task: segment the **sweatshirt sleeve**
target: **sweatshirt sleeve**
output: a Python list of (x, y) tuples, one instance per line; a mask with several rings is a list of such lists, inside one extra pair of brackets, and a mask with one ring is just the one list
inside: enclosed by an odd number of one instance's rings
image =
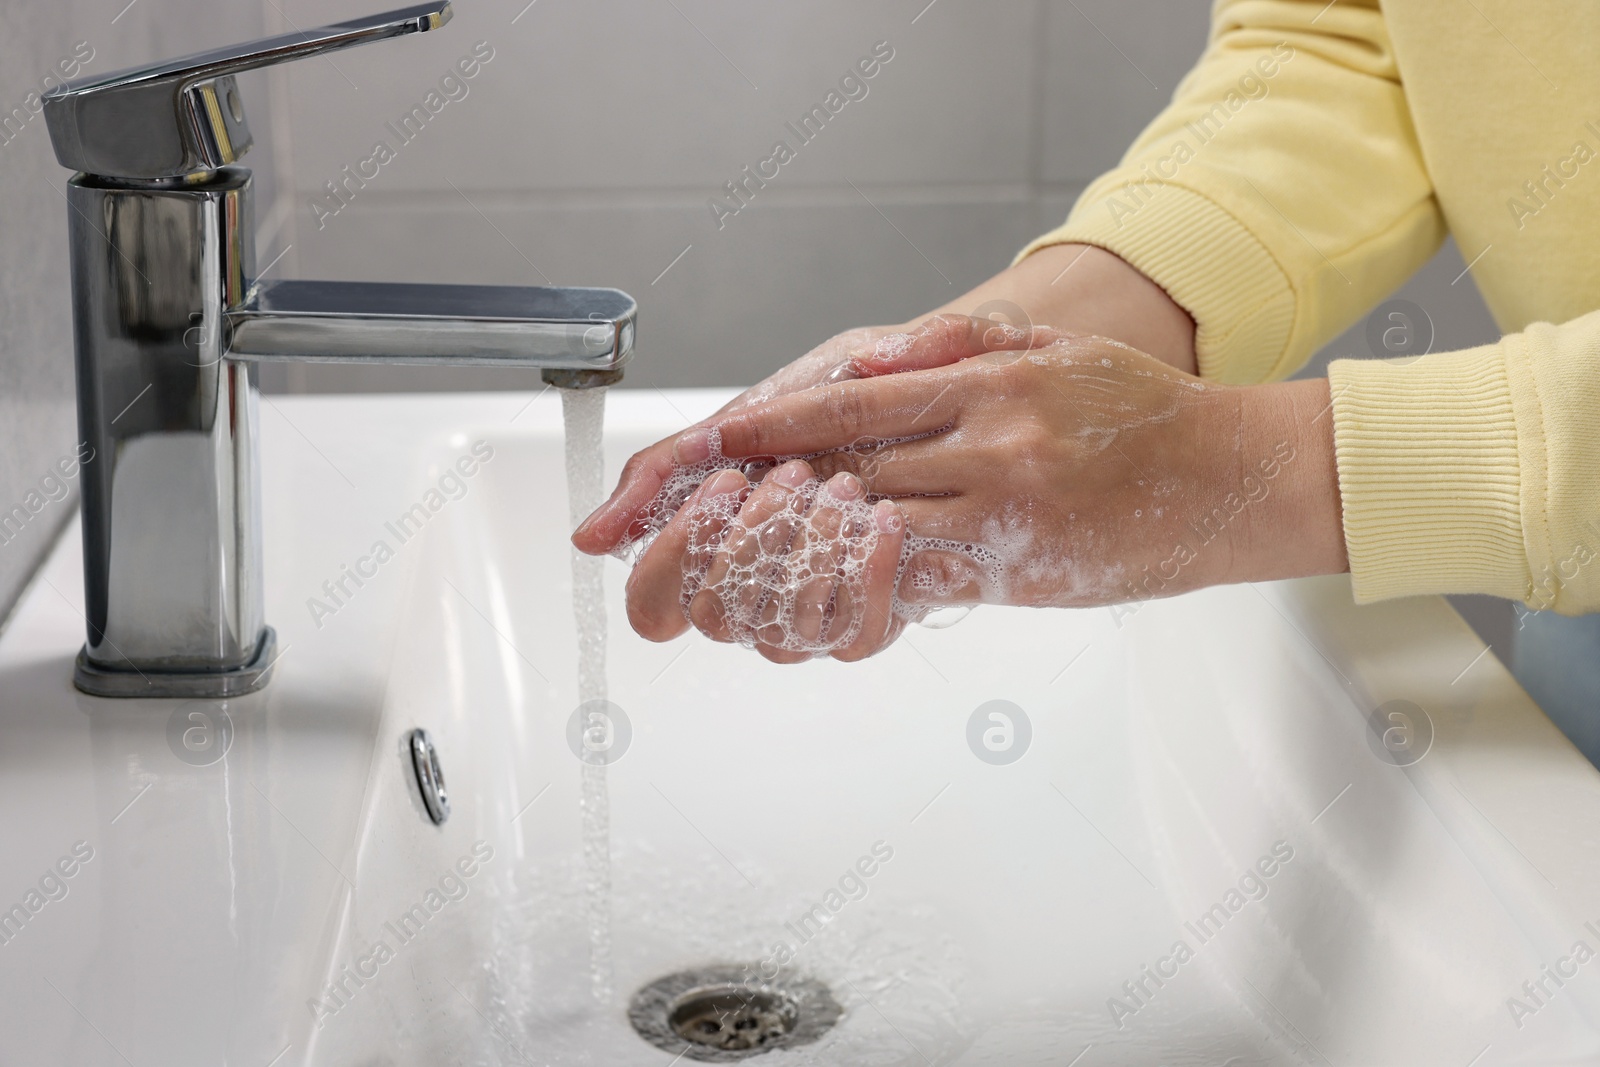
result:
[(1063, 226), (1031, 243), (1021, 256), (1056, 243), (1084, 243), (1106, 248), (1161, 285), (1195, 319), (1199, 370), (1208, 379), (1247, 384), (1285, 377), (1418, 269), (1440, 245), (1445, 231), (1413, 129), (1378, 0), (1217, 0), (1209, 43), (1197, 66), (1178, 86), (1173, 101), (1136, 140), (1119, 166), (1088, 185)]
[[(1436, 250), (1445, 229), (1414, 133), (1378, 0), (1216, 0), (1211, 41), (1197, 65), (1117, 168), (1088, 185), (1065, 224), (1023, 251), (1074, 241), (1108, 248), (1161, 286), (1195, 318), (1199, 371), (1215, 381), (1250, 383), (1284, 377), (1406, 279)], [(1600, 311), (1561, 325), (1537, 324), (1483, 348), (1391, 361), (1336, 361), (1329, 369), (1336, 454), (1346, 539), (1356, 598), (1361, 601), (1424, 593), (1488, 593), (1571, 615), (1600, 609)]]
[(1343, 500), (1345, 534), (1357, 600), (1362, 602), (1411, 594), (1480, 592), (1523, 601), (1534, 608), (1572, 614), (1600, 611), (1600, 404), (1600, 311), (1561, 325), (1539, 324), (1484, 347), (1397, 361), (1338, 360), (1330, 366), (1338, 473)]

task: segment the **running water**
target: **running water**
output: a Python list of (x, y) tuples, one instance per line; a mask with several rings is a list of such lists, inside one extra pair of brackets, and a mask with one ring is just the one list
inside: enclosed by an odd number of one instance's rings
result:
[[(585, 908), (589, 926), (591, 991), (596, 1002), (609, 1003), (612, 991), (611, 949), (609, 803), (605, 761), (583, 761), (580, 803), (586, 871)], [(566, 465), (571, 520), (574, 527), (603, 503), (603, 460), (602, 448), (605, 389), (561, 389), (565, 429)], [(606, 621), (603, 584), (603, 557), (588, 556), (572, 549), (573, 600), (579, 654), (578, 691), (580, 706), (599, 707), (606, 698)]]

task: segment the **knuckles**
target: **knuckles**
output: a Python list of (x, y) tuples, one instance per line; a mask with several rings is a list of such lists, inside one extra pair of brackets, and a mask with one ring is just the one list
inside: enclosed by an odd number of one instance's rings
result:
[(848, 435), (852, 437), (863, 428), (867, 410), (864, 392), (858, 383), (851, 382), (838, 385), (824, 398), (822, 415), (829, 429), (842, 437)]
[(1008, 435), (1006, 451), (1015, 457), (1019, 464), (1028, 465), (1043, 461), (1062, 446), (1060, 433), (1046, 424), (1043, 418), (1036, 415), (1030, 415), (1023, 418), (1013, 427)]
[(663, 473), (671, 467), (671, 456), (672, 438), (631, 455), (620, 471), (620, 481), (625, 482), (637, 479), (647, 473)]
[(825, 482), (840, 473), (848, 473), (865, 479), (862, 462), (853, 451), (845, 451), (825, 453), (812, 458), (810, 462), (817, 478)]

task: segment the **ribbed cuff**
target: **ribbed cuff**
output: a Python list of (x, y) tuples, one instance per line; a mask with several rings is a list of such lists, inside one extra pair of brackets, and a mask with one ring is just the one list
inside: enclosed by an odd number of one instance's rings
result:
[(1499, 344), (1398, 362), (1340, 360), (1329, 367), (1338, 473), (1343, 502), (1344, 530), (1357, 602), (1428, 593), (1482, 593), (1521, 600), (1530, 593), (1531, 574), (1523, 532), (1517, 431), (1504, 351)]
[(1163, 288), (1197, 322), (1196, 345), (1199, 369), (1203, 377), (1224, 382), (1248, 384), (1268, 380), (1286, 372), (1285, 355), (1295, 318), (1295, 298), (1286, 275), (1260, 241), (1233, 216), (1206, 197), (1180, 186), (1158, 184), (1113, 172), (1087, 189), (1063, 226), (1031, 242), (1017, 260), (1047, 246), (1069, 243), (1089, 244), (1111, 251)]

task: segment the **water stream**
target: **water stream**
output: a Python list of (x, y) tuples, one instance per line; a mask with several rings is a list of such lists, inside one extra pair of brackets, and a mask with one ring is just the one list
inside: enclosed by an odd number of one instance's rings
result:
[[(609, 1003), (612, 991), (611, 934), (611, 875), (607, 768), (603, 759), (583, 761), (580, 799), (585, 867), (585, 909), (589, 932), (591, 989), (596, 1002)], [(604, 462), (602, 448), (605, 389), (561, 389), (566, 445), (566, 469), (571, 519), (573, 527), (603, 502)], [(604, 558), (588, 556), (572, 549), (573, 602), (578, 646), (578, 694), (580, 706), (596, 707), (606, 699), (606, 619), (603, 582)]]

